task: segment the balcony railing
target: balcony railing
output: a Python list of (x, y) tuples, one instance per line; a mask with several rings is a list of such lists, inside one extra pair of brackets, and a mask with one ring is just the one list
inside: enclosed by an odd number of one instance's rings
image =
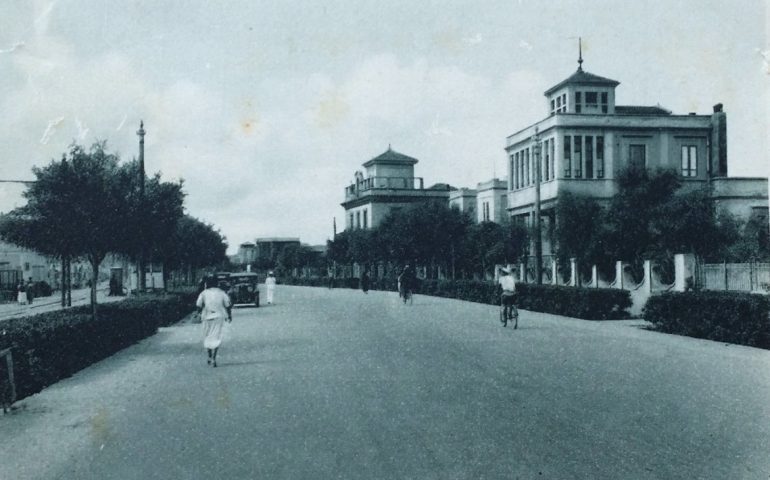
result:
[(397, 177), (373, 176), (359, 181), (346, 187), (345, 192), (346, 197), (359, 195), (364, 192), (374, 189), (414, 190), (423, 190), (423, 178), (419, 177)]

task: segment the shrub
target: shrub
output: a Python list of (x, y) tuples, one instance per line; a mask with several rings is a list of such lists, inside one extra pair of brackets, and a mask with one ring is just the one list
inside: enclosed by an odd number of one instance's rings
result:
[[(584, 319), (597, 320), (624, 319), (629, 317), (628, 310), (632, 304), (629, 291), (614, 289), (580, 288), (563, 286), (519, 284), (517, 286), (517, 305), (521, 308), (528, 310), (561, 315)], [(471, 280), (420, 280), (415, 291), (420, 294), (442, 297), (495, 305), (499, 304), (500, 289), (494, 282)], [(378, 279), (372, 281), (371, 290), (380, 290), (397, 291), (397, 279)], [(336, 287), (358, 288), (358, 279), (337, 279)], [(313, 279), (287, 279), (287, 283), (294, 285), (316, 286)]]
[(99, 305), (97, 320), (90, 313), (90, 306), (85, 306), (44, 313), (28, 317), (9, 319), (0, 324), (0, 350), (11, 346), (14, 362), (14, 372), (18, 399), (35, 393), (63, 378), (68, 377), (79, 370), (155, 333), (158, 327), (174, 323), (194, 309), (190, 295), (170, 295), (144, 295), (118, 302)]
[(658, 331), (712, 340), (766, 348), (770, 348), (770, 298), (764, 295), (736, 292), (700, 291), (698, 292), (674, 292), (653, 296), (648, 300), (643, 312), (644, 318), (652, 323)]

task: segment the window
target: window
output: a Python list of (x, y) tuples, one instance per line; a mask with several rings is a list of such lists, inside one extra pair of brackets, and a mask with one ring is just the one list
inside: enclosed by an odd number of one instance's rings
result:
[(490, 202), (487, 201), (483, 202), (483, 207), (482, 211), (483, 221), (489, 221), (490, 219), (490, 212), (489, 203)]
[(582, 177), (582, 136), (574, 136), (574, 155), (575, 173), (575, 177), (578, 178)]
[(25, 271), (29, 271), (30, 269), (30, 264), (26, 262), (24, 264), (24, 269)]
[(596, 136), (596, 160), (597, 178), (604, 178), (604, 141), (603, 136)]
[(603, 113), (608, 113), (608, 93), (606, 92), (602, 92), (601, 95), (601, 108)]
[(551, 99), (551, 113), (559, 113), (567, 111), (567, 98), (566, 93), (555, 97)]
[(552, 138), (550, 142), (550, 147), (551, 169), (551, 178), (553, 179), (557, 178), (555, 176), (555, 138)]
[(564, 136), (564, 176), (567, 178), (571, 177), (571, 136)]
[(361, 212), (359, 211), (357, 212), (356, 213), (356, 228), (361, 228), (361, 218), (360, 216)]
[(515, 187), (515, 154), (511, 154), (510, 158), (509, 169), (509, 189), (514, 189)]
[(633, 168), (646, 168), (646, 145), (640, 144), (630, 144), (629, 147), (629, 166)]
[(597, 107), (598, 101), (598, 96), (597, 92), (586, 92), (585, 95), (585, 101), (587, 106), (592, 107)]
[(351, 229), (354, 228), (354, 214), (352, 213), (350, 213), (349, 225)]
[(516, 190), (519, 186), (519, 163), (518, 165), (519, 158), (519, 154), (517, 151), (514, 155), (514, 163), (513, 161), (514, 169), (514, 176), (513, 174), (514, 180), (514, 187)]
[(581, 113), (582, 107), (582, 92), (575, 92), (575, 112), (577, 113)]
[(363, 212), (363, 228), (366, 229), (368, 228), (368, 213), (366, 209), (364, 209)]
[(529, 163), (529, 149), (525, 149), (527, 150), (524, 150), (524, 169), (525, 173), (524, 182), (527, 185), (531, 184), (530, 183), (530, 177), (529, 170), (530, 172)]
[(593, 148), (593, 136), (585, 136), (585, 178), (593, 178), (594, 159)]
[(693, 145), (683, 145), (681, 148), (681, 154), (682, 176), (685, 177), (697, 177), (697, 147)]
[(550, 154), (549, 145), (549, 140), (545, 140), (543, 149), (545, 162), (544, 160), (544, 181), (548, 181), (549, 179), (549, 152)]

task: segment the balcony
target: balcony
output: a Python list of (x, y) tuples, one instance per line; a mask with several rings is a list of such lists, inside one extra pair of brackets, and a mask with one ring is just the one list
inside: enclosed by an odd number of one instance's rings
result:
[(362, 194), (373, 193), (372, 190), (380, 189), (387, 190), (423, 190), (423, 179), (420, 177), (397, 177), (373, 176), (362, 180), (345, 188), (345, 196), (347, 200), (361, 196)]

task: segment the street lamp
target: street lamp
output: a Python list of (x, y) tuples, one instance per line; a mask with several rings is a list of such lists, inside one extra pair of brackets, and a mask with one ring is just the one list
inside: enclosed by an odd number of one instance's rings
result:
[(532, 138), (533, 146), (533, 155), (536, 166), (535, 171), (535, 270), (536, 284), (542, 284), (542, 249), (541, 226), (541, 193), (540, 189), (541, 177), (541, 142), (539, 134), (539, 128), (535, 126), (535, 133)]
[(143, 127), (143, 121), (140, 121), (140, 129), (136, 132), (140, 139), (139, 144), (139, 201), (139, 220), (140, 224), (138, 228), (140, 240), (139, 243), (139, 249), (137, 263), (137, 288), (140, 293), (146, 290), (145, 260), (144, 239), (144, 228), (145, 200), (145, 176), (144, 153), (144, 139), (146, 132)]

